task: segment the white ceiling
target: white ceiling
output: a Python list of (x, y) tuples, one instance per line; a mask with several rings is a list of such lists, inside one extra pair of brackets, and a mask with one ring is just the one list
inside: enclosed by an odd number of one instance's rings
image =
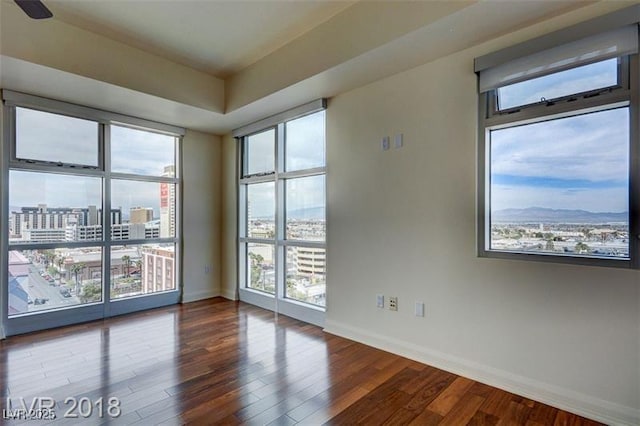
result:
[(382, 1), (272, 0), (251, 1), (183, 0), (42, 0), (54, 12), (54, 20), (30, 21), (11, 0), (0, 0), (0, 87), (216, 134), (225, 134), (232, 129), (321, 97), (330, 97), (506, 34), (515, 34), (533, 24), (548, 21), (547, 32), (564, 25), (560, 17), (567, 12), (592, 8), (585, 16), (625, 6), (622, 2), (571, 0), (430, 0), (418, 1), (386, 0)]
[(354, 1), (300, 0), (295, 1), (265, 0), (258, 1), (186, 0), (44, 0), (56, 18), (64, 22), (130, 45), (182, 64), (223, 78), (235, 73), (281, 47), (310, 29), (320, 24), (350, 5)]

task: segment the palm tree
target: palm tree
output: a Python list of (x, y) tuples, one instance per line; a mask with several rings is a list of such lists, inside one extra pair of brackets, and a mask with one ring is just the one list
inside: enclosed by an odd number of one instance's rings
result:
[(126, 267), (126, 276), (128, 279), (130, 275), (129, 270), (131, 262), (131, 260), (130, 256), (126, 255), (123, 255), (121, 259), (125, 265)]
[(53, 250), (45, 250), (43, 253), (45, 266), (49, 266), (52, 262), (55, 257), (55, 251)]
[(583, 242), (579, 242), (575, 245), (574, 250), (575, 252), (580, 254), (585, 253), (589, 253), (590, 251), (590, 247), (586, 244)]
[(62, 277), (62, 267), (64, 263), (64, 260), (62, 256), (58, 256), (56, 260), (56, 263), (58, 267), (58, 278), (61, 279)]
[(258, 283), (259, 285), (262, 275), (262, 287), (264, 290), (264, 270), (262, 264), (264, 260), (263, 255), (257, 254), (251, 252), (248, 254), (251, 261), (251, 283), (253, 288), (258, 288)]
[(78, 278), (78, 273), (82, 271), (85, 267), (86, 266), (82, 263), (74, 263), (71, 267), (71, 272), (73, 273), (75, 277), (76, 295), (80, 294), (79, 293), (80, 284)]

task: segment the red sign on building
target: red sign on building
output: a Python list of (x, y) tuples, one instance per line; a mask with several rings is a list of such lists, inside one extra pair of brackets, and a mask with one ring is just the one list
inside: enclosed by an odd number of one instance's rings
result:
[(163, 208), (167, 208), (169, 205), (169, 188), (167, 183), (161, 183), (160, 190), (160, 207)]

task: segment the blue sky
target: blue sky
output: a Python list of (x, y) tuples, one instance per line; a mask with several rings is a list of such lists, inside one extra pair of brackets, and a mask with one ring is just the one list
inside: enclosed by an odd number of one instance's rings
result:
[[(54, 160), (70, 163), (97, 164), (98, 142), (98, 127), (95, 122), (66, 117), (22, 108), (18, 108), (18, 131), (20, 154), (26, 158)], [(50, 207), (85, 207), (89, 205), (101, 206), (101, 179), (32, 172), (21, 172), (13, 171), (10, 180), (10, 206), (14, 208), (45, 203)], [(159, 176), (167, 164), (174, 164), (174, 137), (113, 125), (111, 129), (111, 159), (113, 172)], [(286, 158), (289, 171), (324, 166), (325, 112), (320, 112), (287, 122), (287, 144)], [(131, 207), (153, 207), (155, 217), (159, 216), (160, 191), (157, 183), (112, 180), (112, 204), (114, 208), (121, 207), (126, 218)], [(324, 205), (324, 178), (290, 180), (288, 206), (289, 210), (320, 207)], [(274, 130), (251, 136), (249, 145), (252, 173), (274, 171)], [(270, 216), (274, 208), (274, 184), (254, 185), (251, 191), (253, 214), (259, 217)]]
[(498, 90), (500, 109), (508, 109), (517, 106), (540, 102), (542, 97), (548, 100), (569, 95), (617, 85), (617, 58), (608, 60), (599, 62), (559, 72), (503, 87)]
[(623, 212), (628, 210), (628, 126), (629, 120), (627, 107), (604, 111), (517, 127), (491, 131), (491, 177), (492, 185), (491, 198), (492, 210), (511, 208), (544, 207), (558, 209), (579, 209), (596, 212)]
[[(325, 115), (324, 111), (306, 116), (286, 123), (286, 138), (285, 161), (287, 171), (292, 171), (325, 166)], [(323, 176), (287, 180), (287, 211), (324, 207), (325, 201), (325, 182)], [(274, 148), (275, 133), (272, 129), (249, 137), (249, 173), (256, 173), (274, 170)], [(248, 185), (248, 197), (252, 216), (262, 218), (275, 216), (275, 187), (273, 183), (264, 183)]]
[[(70, 163), (97, 165), (98, 139), (98, 125), (94, 122), (21, 108), (17, 108), (17, 139), (18, 155), (25, 158), (60, 161)], [(101, 178), (68, 176), (57, 174), (12, 171), (10, 177), (9, 203), (12, 208), (45, 204), (51, 207), (85, 207), (89, 205), (101, 206), (102, 184)], [(174, 145), (175, 137), (113, 125), (111, 129), (112, 148), (111, 153), (113, 170), (117, 172), (160, 176), (166, 165), (175, 164)], [(154, 208), (154, 216), (159, 217), (160, 190), (158, 183), (150, 183), (113, 180), (112, 204), (114, 208), (121, 207), (126, 218), (130, 208), (138, 206)]]
[(80, 164), (98, 166), (98, 145), (86, 142), (98, 140), (98, 124), (94, 122), (22, 108), (16, 108), (16, 115), (17, 129), (16, 133), (17, 143), (17, 157), (24, 158), (60, 162), (74, 162)]
[[(286, 203), (288, 212), (306, 209), (313, 209), (325, 206), (325, 180), (324, 176), (314, 176), (312, 177), (290, 179), (286, 181), (287, 197)], [(271, 182), (264, 183), (248, 185), (248, 199), (252, 217), (259, 218), (275, 218), (275, 184)]]

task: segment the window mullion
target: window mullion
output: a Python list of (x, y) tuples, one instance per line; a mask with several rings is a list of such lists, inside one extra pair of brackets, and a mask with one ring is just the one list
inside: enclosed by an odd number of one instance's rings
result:
[(511, 114), (507, 113), (498, 114), (488, 117), (484, 122), (486, 127), (495, 128), (504, 125), (509, 127), (521, 124), (529, 124), (538, 121), (542, 121), (565, 116), (575, 115), (627, 105), (631, 97), (631, 91), (619, 89), (613, 92), (589, 98), (585, 98), (570, 102), (559, 102), (549, 106), (542, 104), (523, 108)]
[(112, 279), (111, 274), (111, 212), (112, 208), (111, 197), (111, 125), (101, 125), (102, 147), (103, 154), (102, 159), (105, 172), (103, 182), (103, 207), (102, 211), (103, 217), (103, 240), (102, 244), (103, 258), (103, 269), (102, 276), (104, 277), (103, 282), (103, 297), (106, 317), (110, 316), (111, 286)]
[(639, 55), (632, 55), (628, 63), (628, 68), (629, 84), (631, 96), (630, 109), (630, 125), (629, 170), (630, 174), (629, 179), (629, 247), (632, 267), (640, 270), (640, 60)]
[(274, 261), (275, 267), (276, 289), (276, 312), (278, 312), (278, 299), (284, 299), (286, 295), (285, 283), (286, 281), (286, 254), (283, 247), (277, 244), (285, 239), (286, 231), (286, 220), (285, 216), (286, 208), (286, 203), (285, 180), (281, 179), (281, 175), (285, 169), (286, 131), (286, 127), (284, 123), (279, 123), (276, 129), (275, 160), (276, 158), (275, 171), (275, 200), (276, 204), (275, 229), (275, 245), (274, 249), (275, 257)]

